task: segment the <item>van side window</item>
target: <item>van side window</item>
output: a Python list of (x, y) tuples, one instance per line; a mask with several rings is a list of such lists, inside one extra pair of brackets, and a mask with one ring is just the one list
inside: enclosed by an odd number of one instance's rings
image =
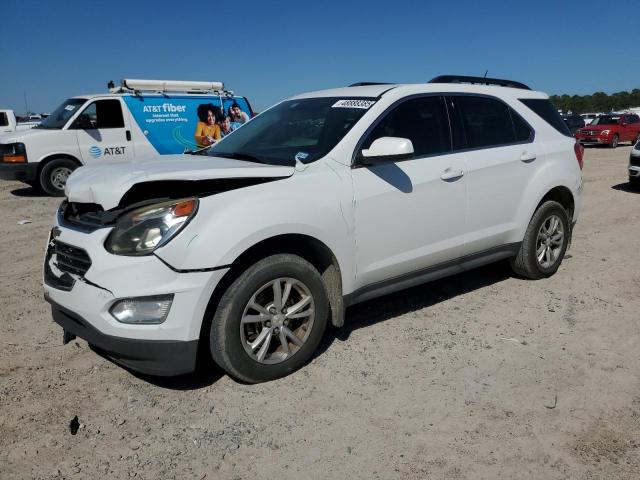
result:
[(453, 101), (466, 138), (466, 148), (489, 148), (513, 143), (529, 139), (531, 132), (529, 126), (513, 111), (514, 120), (512, 122), (512, 115), (508, 106), (500, 101), (485, 97), (467, 96), (454, 96)]
[(119, 100), (115, 99), (99, 100), (92, 103), (84, 109), (74, 123), (75, 128), (84, 129), (97, 129), (120, 128), (124, 128), (124, 123), (121, 105)]
[(7, 112), (0, 112), (0, 127), (8, 126), (8, 119), (6, 113)]
[(382, 137), (397, 137), (411, 139), (416, 157), (451, 152), (451, 139), (448, 119), (443, 97), (437, 96), (415, 98), (405, 101), (394, 108), (379, 122), (369, 134), (361, 148), (369, 148), (373, 141)]

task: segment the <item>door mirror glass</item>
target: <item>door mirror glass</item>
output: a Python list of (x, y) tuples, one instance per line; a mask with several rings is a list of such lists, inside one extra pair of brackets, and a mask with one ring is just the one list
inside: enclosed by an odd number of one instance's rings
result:
[(382, 137), (373, 141), (369, 148), (361, 151), (363, 162), (365, 164), (371, 164), (397, 161), (413, 157), (414, 151), (412, 141), (406, 138), (392, 137)]

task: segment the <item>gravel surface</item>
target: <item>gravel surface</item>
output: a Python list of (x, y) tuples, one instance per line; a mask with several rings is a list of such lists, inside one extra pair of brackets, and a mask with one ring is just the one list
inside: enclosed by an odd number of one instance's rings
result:
[(0, 479), (108, 478), (179, 479), (319, 478), (414, 479), (437, 478), (640, 479), (640, 255), (640, 193), (630, 189), (625, 178), (630, 146), (613, 149), (590, 148), (586, 153), (584, 205), (569, 254), (554, 277), (536, 282), (513, 278), (502, 263), (374, 300), (348, 310), (346, 328), (329, 330), (315, 359), (301, 370), (284, 379), (254, 386), (240, 384), (213, 368), (203, 373), (166, 380), (133, 374), (98, 356), (80, 339), (62, 347), (62, 330), (53, 324), (41, 287), (41, 261), (57, 200), (43, 197), (21, 183), (0, 181), (0, 204), (3, 208), (0, 289)]

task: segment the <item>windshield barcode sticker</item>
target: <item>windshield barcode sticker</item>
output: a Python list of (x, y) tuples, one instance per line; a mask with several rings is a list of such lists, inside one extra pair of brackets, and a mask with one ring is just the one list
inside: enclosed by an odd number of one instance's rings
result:
[(333, 104), (331, 108), (350, 108), (367, 109), (371, 107), (375, 102), (370, 100), (344, 99), (346, 100), (340, 100)]

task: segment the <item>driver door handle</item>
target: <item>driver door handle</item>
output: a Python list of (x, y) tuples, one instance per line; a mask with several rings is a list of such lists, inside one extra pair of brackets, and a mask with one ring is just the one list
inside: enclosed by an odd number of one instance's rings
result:
[(460, 178), (464, 175), (464, 171), (461, 169), (456, 169), (449, 167), (441, 174), (440, 178), (445, 181), (454, 180), (456, 180)]

